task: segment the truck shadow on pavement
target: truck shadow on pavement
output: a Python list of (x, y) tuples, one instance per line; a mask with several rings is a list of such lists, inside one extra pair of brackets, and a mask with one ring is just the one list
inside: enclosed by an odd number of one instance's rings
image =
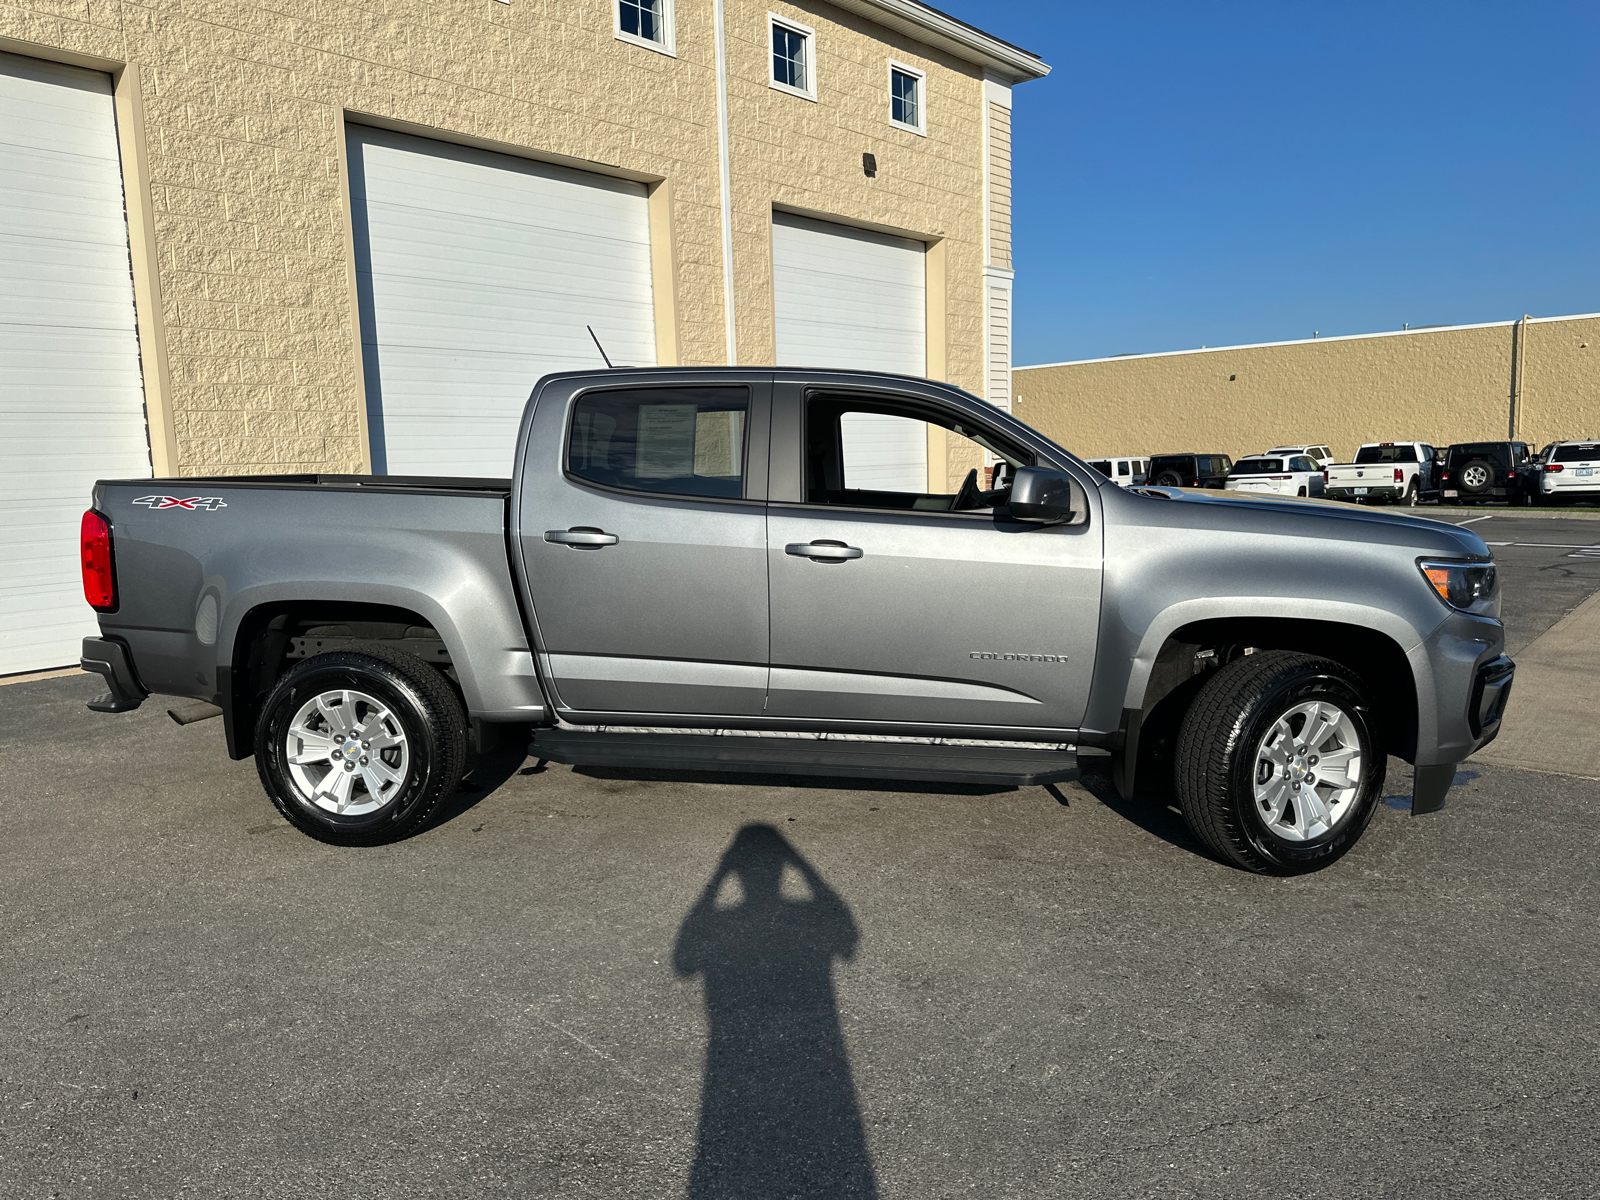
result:
[(1141, 789), (1136, 791), (1132, 799), (1123, 799), (1112, 781), (1110, 758), (1086, 757), (1080, 760), (1082, 771), (1079, 781), (1080, 786), (1102, 805), (1148, 833), (1208, 861), (1223, 863), (1220, 859), (1192, 833), (1177, 807), (1175, 798)]
[[(869, 1200), (878, 1194), (831, 976), (833, 959), (852, 959), (860, 936), (849, 907), (800, 853), (771, 825), (749, 824), (739, 830), (679, 928), (673, 954), (673, 969), (683, 978), (702, 978), (708, 1030), (699, 1129), (687, 1192), (689, 1200), (781, 1196), (798, 1200)], [(792, 888), (785, 884), (786, 871), (796, 877)]]

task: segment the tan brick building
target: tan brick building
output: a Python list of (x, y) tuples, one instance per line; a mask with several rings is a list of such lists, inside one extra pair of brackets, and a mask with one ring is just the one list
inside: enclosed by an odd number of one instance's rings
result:
[(0, 633), (0, 674), (32, 663), (60, 638), (41, 614), (62, 603), (59, 555), (26, 549), (67, 537), (95, 476), (373, 470), (494, 474), (505, 427), (542, 371), (599, 364), (587, 324), (619, 361), (665, 364), (782, 363), (910, 369), (1010, 403), (1010, 113), (1012, 86), (1049, 70), (1034, 56), (912, 0), (22, 0), (0, 0), (0, 172), (23, 185), (0, 189), (0, 351), (10, 372), (0, 410), (0, 551), (17, 586), (0, 604), (0, 628), (36, 617), (37, 636)]
[(1017, 368), (1013, 374), (1016, 414), (1070, 449), (1086, 455), (1221, 452), (1237, 457), (1282, 445), (1324, 443), (1345, 461), (1363, 441), (1420, 439), (1435, 444), (1512, 438), (1540, 446), (1551, 441), (1600, 437), (1600, 315), (1588, 314), (1109, 358)]

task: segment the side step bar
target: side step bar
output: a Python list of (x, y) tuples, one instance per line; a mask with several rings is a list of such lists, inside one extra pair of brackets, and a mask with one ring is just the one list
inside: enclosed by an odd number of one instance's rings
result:
[(546, 760), (576, 765), (703, 771), (720, 771), (1020, 786), (1040, 785), (1077, 779), (1079, 774), (1076, 751), (1017, 746), (973, 746), (821, 739), (620, 732), (590, 733), (557, 728), (536, 730), (529, 748), (530, 754)]

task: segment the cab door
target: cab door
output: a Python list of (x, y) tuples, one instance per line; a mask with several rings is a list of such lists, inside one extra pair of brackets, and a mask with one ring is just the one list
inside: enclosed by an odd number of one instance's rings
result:
[(558, 710), (578, 722), (622, 715), (757, 716), (766, 698), (768, 643), (765, 495), (769, 383), (731, 384), (713, 378), (703, 385), (583, 382), (581, 386), (555, 384), (539, 397), (528, 434), (517, 514), (522, 567), (542, 670)]
[[(771, 631), (768, 717), (945, 729), (1075, 730), (1086, 710), (1099, 622), (1103, 543), (1097, 502), (1084, 525), (1043, 527), (1008, 521), (992, 507), (956, 507), (961, 481), (945, 464), (970, 461), (981, 485), (984, 448), (970, 438), (984, 428), (972, 415), (928, 400), (858, 391), (842, 397), (785, 385), (779, 380), (774, 393), (773, 488), (768, 519)], [(871, 461), (854, 462), (840, 431), (855, 415), (919, 422), (930, 449), (923, 477), (885, 480), (871, 473)], [(1032, 463), (1032, 454), (1012, 450), (992, 428), (987, 439), (1019, 462)]]

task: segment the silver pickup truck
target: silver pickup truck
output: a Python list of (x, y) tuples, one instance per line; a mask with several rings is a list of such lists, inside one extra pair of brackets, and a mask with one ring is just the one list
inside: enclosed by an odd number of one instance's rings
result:
[[(457, 785), (472, 752), (498, 733), (531, 738), (530, 754), (565, 763), (1023, 785), (1075, 778), (1080, 750), (1110, 754), (1116, 787), (1175, 797), (1196, 834), (1229, 863), (1282, 875), (1326, 866), (1357, 841), (1380, 798), (1387, 754), (1415, 763), (1414, 813), (1440, 807), (1459, 761), (1496, 735), (1510, 689), (1494, 564), (1480, 537), (1449, 524), (1307, 501), (1150, 487), (1124, 490), (1010, 415), (952, 387), (896, 376), (802, 370), (678, 368), (557, 374), (540, 380), (525, 408), (510, 479), (308, 476), (101, 481), (83, 523), (84, 581), (102, 636), (85, 640), (82, 664), (109, 682), (97, 711), (130, 710), (153, 692), (220, 706), (230, 755), (255, 756), (264, 788), (286, 818), (311, 836), (346, 845), (389, 841), (420, 829)], [(943, 464), (964, 454), (974, 466), (954, 488)]]

